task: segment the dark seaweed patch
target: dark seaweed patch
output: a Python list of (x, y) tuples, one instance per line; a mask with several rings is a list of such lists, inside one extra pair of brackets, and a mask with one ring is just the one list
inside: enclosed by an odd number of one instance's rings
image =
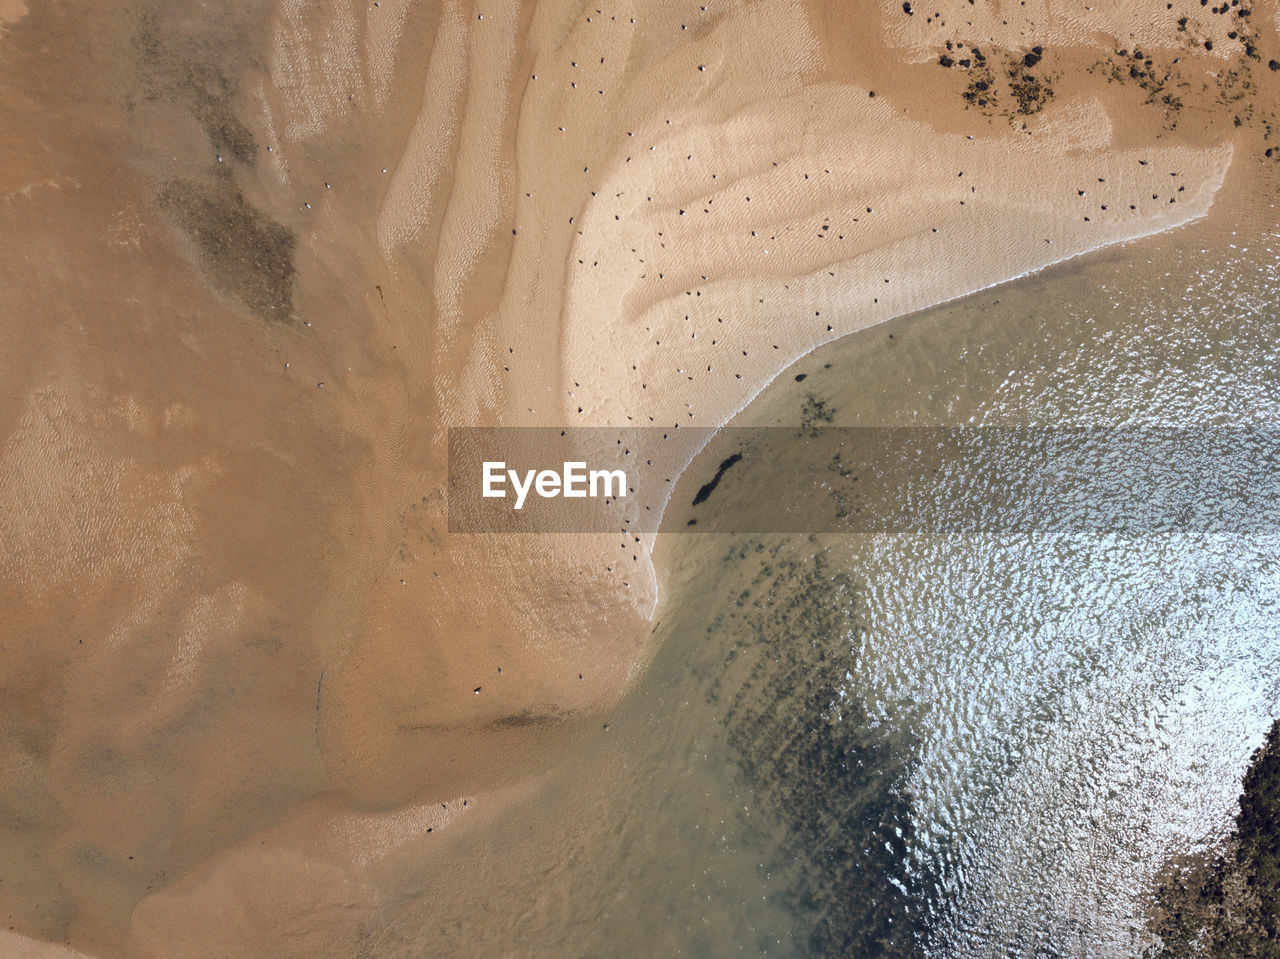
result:
[(944, 66), (956, 66), (967, 72), (967, 85), (960, 95), (971, 105), (978, 108), (984, 115), (993, 116), (998, 112), (1012, 121), (1015, 117), (1033, 115), (1044, 109), (1054, 95), (1050, 76), (1043, 74), (1032, 74), (1031, 69), (1041, 64), (1045, 54), (1044, 47), (1038, 45), (1024, 53), (996, 50), (992, 56), (1005, 61), (1004, 71), (999, 71), (980, 50), (972, 49), (970, 57), (955, 58), (945, 55), (939, 61)]
[(708, 626), (709, 647), (723, 649), (707, 698), (720, 715), (728, 746), (759, 807), (779, 819), (784, 838), (774, 856), (793, 877), (788, 899), (803, 926), (808, 954), (821, 957), (874, 957), (888, 959), (919, 956), (925, 930), (922, 897), (929, 882), (909, 866), (914, 839), (910, 796), (905, 790), (910, 744), (893, 742), (870, 722), (863, 706), (847, 694), (845, 673), (856, 673), (860, 602), (854, 582), (845, 572), (831, 568), (822, 555), (800, 560), (758, 544), (746, 544), (729, 557), (730, 563), (756, 551), (763, 552), (761, 569), (731, 608)]
[[(1208, 15), (1228, 17), (1225, 49), (1227, 60), (1226, 67), (1216, 64), (1211, 68), (1211, 81), (1196, 76), (1197, 71), (1187, 69), (1186, 57), (1154, 54), (1150, 51), (1118, 49), (1111, 56), (1089, 68), (1089, 72), (1105, 74), (1112, 83), (1135, 86), (1147, 95), (1143, 105), (1156, 107), (1162, 112), (1165, 128), (1176, 129), (1184, 103), (1179, 91), (1190, 89), (1197, 83), (1202, 91), (1214, 90), (1219, 107), (1215, 122), (1228, 118), (1234, 127), (1251, 127), (1260, 131), (1265, 142), (1271, 143), (1277, 125), (1275, 113), (1263, 108), (1256, 98), (1260, 78), (1254, 74), (1254, 62), (1261, 66), (1262, 56), (1259, 45), (1269, 43), (1252, 23), (1251, 10), (1233, 0), (1210, 7), (1207, 0), (1200, 0)], [(1182, 37), (1183, 54), (1196, 55), (1200, 49), (1211, 53), (1216, 45), (1206, 34), (1208, 22), (1202, 17), (1180, 16), (1176, 19), (1177, 31)], [(1267, 62), (1271, 69), (1280, 68), (1280, 60)]]
[(138, 73), (136, 96), (140, 101), (163, 101), (187, 110), (201, 128), (210, 148), (208, 167), (197, 176), (170, 179), (158, 192), (157, 202), (166, 215), (195, 242), (202, 269), (216, 290), (239, 299), (261, 318), (271, 321), (286, 321), (292, 312), (294, 233), (249, 204), (235, 184), (236, 172), (257, 159), (257, 143), (236, 110), (239, 102), (238, 77), (260, 66), (255, 38), (262, 36), (269, 12), (265, 4), (251, 2), (243, 6), (225, 7), (196, 23), (157, 0), (151, 0), (137, 20), (130, 45)]
[(817, 430), (824, 425), (831, 425), (834, 420), (835, 411), (826, 401), (809, 394), (802, 406), (800, 430), (802, 435), (817, 436)]
[(1043, 79), (1029, 72), (1027, 67), (1040, 60), (1038, 55), (1033, 58), (1029, 54), (1024, 62), (1016, 63), (1010, 67), (1008, 72), (1010, 93), (1016, 106), (1016, 112), (1021, 115), (1034, 115), (1042, 110), (1054, 94), (1052, 87)]
[(740, 453), (735, 453), (721, 462), (713, 478), (699, 489), (692, 502), (692, 506), (697, 506), (706, 501), (716, 488), (727, 470), (737, 463), (741, 461), (743, 457)]
[(296, 240), (292, 231), (274, 221), (246, 202), (239, 190), (227, 178), (212, 178), (207, 181), (179, 178), (167, 182), (157, 198), (158, 204), (180, 229), (195, 242), (203, 269), (216, 289), (239, 299), (259, 316), (270, 321), (285, 321), (290, 317), (294, 276), (293, 254)]
[(149, 100), (167, 100), (181, 104), (190, 111), (200, 125), (215, 153), (224, 160), (251, 163), (257, 156), (257, 146), (251, 132), (235, 113), (236, 84), (225, 66), (239, 58), (235, 30), (210, 28), (195, 36), (175, 36), (176, 31), (154, 13), (146, 13), (140, 19), (133, 46), (142, 81), (142, 96)]

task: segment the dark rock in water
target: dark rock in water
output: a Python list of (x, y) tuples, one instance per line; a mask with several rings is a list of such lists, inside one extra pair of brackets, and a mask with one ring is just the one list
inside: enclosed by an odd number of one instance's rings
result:
[(807, 374), (803, 373), (799, 373), (801, 374), (796, 374), (794, 378), (796, 382), (802, 382), (807, 378)]
[(1275, 71), (1280, 70), (1280, 62), (1274, 59), (1270, 59), (1268, 65), (1270, 70)]
[(913, 15), (913, 11), (910, 2), (903, 2), (902, 7), (903, 11), (908, 15)]
[(697, 506), (706, 501), (718, 485), (726, 471), (742, 459), (742, 454), (735, 453), (721, 462), (714, 477), (700, 488), (692, 502), (692, 506)]
[(1280, 720), (1273, 725), (1262, 748), (1255, 753), (1243, 783), (1235, 829), (1224, 851), (1201, 861), (1180, 862), (1165, 871), (1167, 875), (1156, 895), (1156, 919), (1153, 930), (1162, 940), (1159, 949), (1148, 954), (1155, 959), (1251, 959), (1268, 959), (1277, 955), (1275, 943), (1280, 937)]

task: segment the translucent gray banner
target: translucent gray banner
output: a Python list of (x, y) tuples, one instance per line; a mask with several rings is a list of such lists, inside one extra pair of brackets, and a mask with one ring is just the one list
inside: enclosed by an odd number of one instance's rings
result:
[(449, 530), (454, 533), (619, 532), (817, 532), (973, 534), (1045, 530), (1137, 534), (1265, 531), (1280, 526), (1280, 428), (913, 427), (664, 429), (652, 428), (457, 428), (449, 430)]

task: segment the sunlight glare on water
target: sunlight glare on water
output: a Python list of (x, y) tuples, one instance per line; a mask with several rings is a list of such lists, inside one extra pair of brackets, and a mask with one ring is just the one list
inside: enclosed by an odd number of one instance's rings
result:
[[(771, 571), (759, 615), (788, 642), (827, 650), (802, 660), (813, 684), (829, 683), (840, 714), (806, 708), (796, 682), (768, 678), (772, 653), (737, 687), (736, 712), (753, 698), (774, 698), (778, 722), (753, 714), (751, 727), (735, 733), (724, 691), (738, 683), (729, 667), (709, 705), (727, 728), (727, 751), (764, 802), (850, 810), (847, 822), (861, 822), (870, 807), (820, 794), (854, 788), (842, 781), (787, 782), (815, 764), (786, 765), (803, 728), (841, 755), (893, 757), (886, 796), (907, 803), (906, 819), (882, 820), (888, 858), (862, 855), (871, 845), (858, 840), (855, 861), (835, 862), (830, 841), (776, 841), (804, 879), (795, 909), (799, 955), (864, 954), (833, 930), (840, 919), (866, 924), (872, 912), (848, 911), (847, 902), (884, 900), (860, 887), (908, 893), (893, 930), (913, 922), (914, 948), (937, 958), (1135, 956), (1150, 942), (1144, 915), (1161, 870), (1174, 858), (1213, 849), (1229, 829), (1247, 760), (1280, 709), (1280, 536), (1276, 532), (1113, 534), (1100, 530), (1058, 530), (969, 537), (938, 535), (819, 536), (787, 545), (796, 556), (819, 555), (827, 582), (845, 576), (858, 599), (848, 621), (785, 612), (819, 601)], [(1280, 239), (1264, 230), (1202, 225), (845, 339), (798, 362), (803, 388), (784, 375), (738, 418), (744, 424), (792, 423), (801, 404), (818, 399), (836, 411), (836, 425), (957, 425), (1242, 426), (1280, 422), (1276, 319)], [(747, 645), (744, 622), (727, 612), (761, 600), (726, 571), (720, 589), (697, 597), (675, 586), (667, 607), (688, 628), (671, 627), (670, 643), (710, 641), (722, 653)], [(774, 467), (747, 454), (735, 483), (769, 484)], [(803, 815), (775, 815), (775, 830), (801, 834), (810, 828)], [(721, 539), (680, 547), (723, 563)], [(841, 630), (838, 637), (803, 634), (806, 629)]]
[(912, 795), (919, 854), (942, 876), (938, 921), (930, 933), (939, 956), (990, 956), (996, 943), (1017, 953), (1033, 944), (1055, 955), (1137, 954), (1143, 900), (1164, 860), (1173, 852), (1190, 852), (1222, 832), (1238, 794), (1242, 766), (1275, 710), (1280, 646), (1276, 636), (1280, 598), (1275, 537), (1244, 544), (1234, 539), (1098, 541), (1061, 537), (1049, 542), (903, 543), (884, 538), (849, 560), (869, 582), (869, 624), (856, 659), (863, 665), (849, 692), (864, 697), (873, 719), (891, 725), (906, 720), (918, 752), (905, 788)]

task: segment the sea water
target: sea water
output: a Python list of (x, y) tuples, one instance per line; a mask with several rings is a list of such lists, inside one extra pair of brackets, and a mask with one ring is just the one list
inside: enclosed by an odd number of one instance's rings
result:
[[(577, 739), (496, 823), (456, 848), (467, 877), (422, 879), (436, 894), (384, 910), (381, 956), (403, 928), (407, 955), (422, 955), (416, 929), (433, 928), (434, 954), (540, 957), (929, 957), (933, 959), (1136, 957), (1153, 942), (1146, 923), (1153, 892), (1169, 865), (1214, 851), (1229, 832), (1244, 769), (1280, 709), (1280, 535), (1270, 529), (1116, 530), (1070, 523), (1022, 530), (1014, 523), (959, 536), (954, 528), (852, 533), (707, 533), (664, 533), (657, 551), (663, 594), (649, 645), (654, 654), (626, 699)], [(1274, 425), (1279, 418), (1280, 239), (1272, 210), (1257, 205), (1077, 261), (841, 340), (802, 358), (735, 420), (737, 426), (770, 426), (766, 455), (746, 444), (700, 512), (783, 498), (792, 509), (827, 509), (854, 478), (822, 469), (798, 486), (787, 453), (812, 441), (812, 426), (955, 426), (1225, 429)], [(693, 498), (722, 460), (709, 448), (675, 488), (672, 509)]]
[[(1135, 956), (1151, 942), (1144, 922), (1152, 891), (1168, 863), (1214, 849), (1228, 831), (1248, 758), (1280, 710), (1280, 535), (1269, 529), (1165, 532), (1064, 527), (958, 536), (944, 530), (908, 534), (686, 535), (668, 539), (658, 655), (631, 704), (658, 759), (638, 795), (651, 794), (663, 896), (630, 892), (675, 954), (826, 956)], [(1279, 418), (1280, 242), (1271, 212), (1253, 209), (1111, 251), (841, 340), (806, 357), (740, 415), (736, 424), (798, 424), (815, 403), (840, 426), (1044, 426), (1224, 428), (1275, 424)], [(787, 457), (776, 450), (735, 466), (716, 493), (730, 510), (736, 493), (770, 488)], [(716, 465), (700, 461), (677, 495), (695, 488)], [(814, 475), (813, 502), (832, 496), (831, 476)]]

